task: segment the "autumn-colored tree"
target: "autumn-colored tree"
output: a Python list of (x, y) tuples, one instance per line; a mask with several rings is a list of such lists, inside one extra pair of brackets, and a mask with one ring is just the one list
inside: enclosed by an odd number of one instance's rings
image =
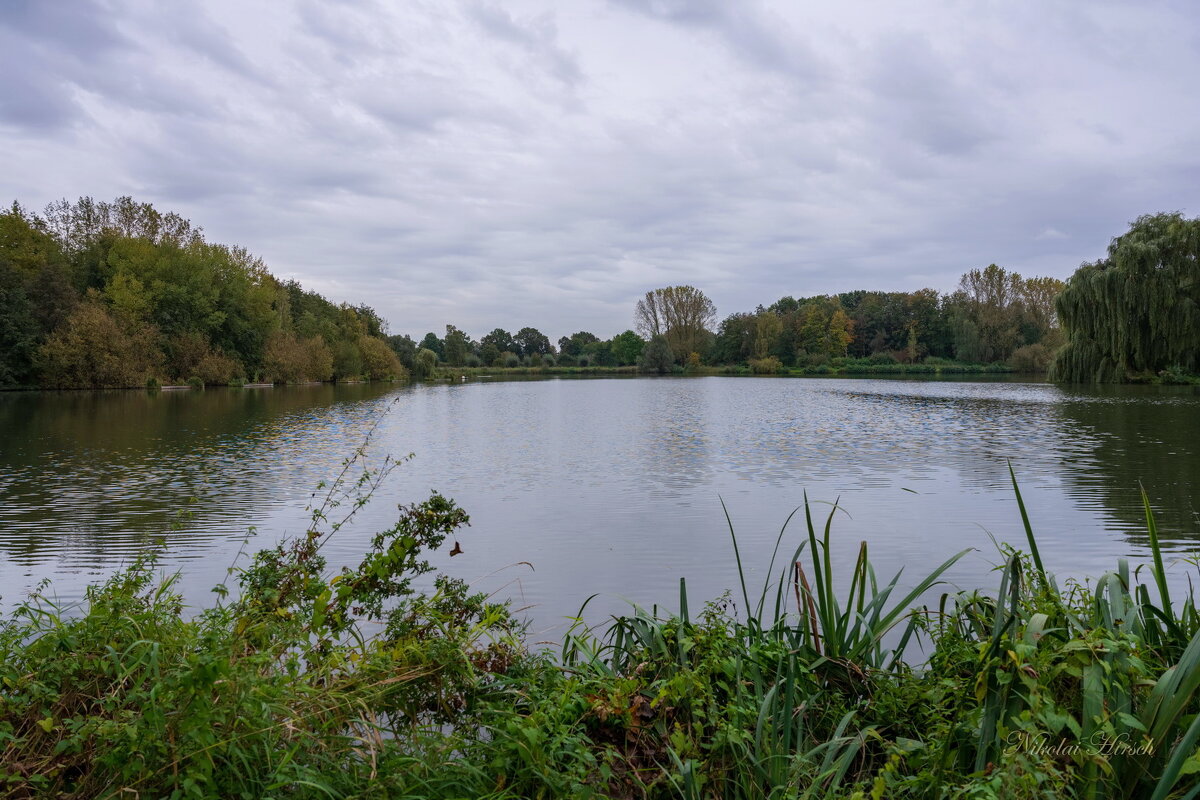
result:
[(275, 383), (300, 383), (308, 379), (309, 357), (305, 347), (295, 336), (285, 331), (279, 330), (274, 332), (268, 337), (264, 353), (263, 366), (268, 380)]
[(155, 343), (155, 330), (144, 326), (125, 328), (107, 308), (97, 294), (93, 294), (80, 304), (60, 329), (51, 334), (40, 348), (37, 357), (43, 384), (57, 388), (120, 388), (142, 386), (157, 373), (161, 363), (161, 355)]
[(716, 320), (716, 307), (704, 293), (691, 286), (672, 286), (649, 291), (643, 299), (638, 301), (635, 311), (636, 328), (644, 337), (664, 336), (672, 352), (679, 357), (694, 351), (703, 351), (707, 332)]
[(301, 341), (305, 353), (306, 361), (305, 373), (308, 379), (316, 381), (330, 381), (333, 377), (334, 369), (332, 352), (322, 337), (318, 336), (313, 336)]
[(408, 374), (396, 355), (381, 339), (365, 335), (358, 340), (358, 346), (361, 353), (366, 377), (371, 380), (383, 380), (406, 379)]

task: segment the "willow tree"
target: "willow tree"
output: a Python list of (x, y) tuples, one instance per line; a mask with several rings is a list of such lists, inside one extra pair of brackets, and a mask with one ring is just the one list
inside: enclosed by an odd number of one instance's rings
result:
[(1054, 380), (1080, 382), (1122, 382), (1141, 374), (1172, 368), (1194, 373), (1200, 365), (1200, 218), (1189, 220), (1176, 213), (1142, 216), (1133, 223), (1129, 231), (1111, 242), (1107, 258), (1082, 265), (1067, 283), (1056, 304), (1058, 317), (1067, 335), (1067, 343), (1057, 355), (1050, 374)]

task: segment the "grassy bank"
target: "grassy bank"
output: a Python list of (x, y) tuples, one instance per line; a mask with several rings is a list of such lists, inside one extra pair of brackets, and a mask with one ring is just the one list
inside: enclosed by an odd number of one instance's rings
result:
[[(294, 797), (497, 798), (1072, 797), (1193, 798), (1200, 767), (1200, 622), (1192, 596), (1170, 598), (1152, 516), (1146, 512), (1154, 563), (1136, 571), (1123, 561), (1090, 585), (1059, 584), (1044, 569), (1027, 519), (1027, 552), (1005, 549), (993, 589), (944, 594), (931, 608), (918, 603), (963, 553), (952, 556), (908, 591), (874, 573), (865, 543), (845, 585), (835, 585), (830, 555), (832, 516), (816, 518), (806, 505), (780, 533), (774, 553), (743, 553), (731, 535), (731, 558), (769, 562), (776, 579), (761, 587), (741, 582), (729, 597), (697, 607), (681, 581), (676, 613), (637, 609), (596, 629), (577, 623), (553, 653), (532, 646), (509, 610), (452, 579), (438, 578), (431, 591), (415, 591), (412, 580), (430, 570), (422, 557), (469, 521), (462, 510), (441, 495), (401, 509), (395, 525), (375, 537), (358, 567), (330, 571), (321, 550), (396, 465), (366, 470), (361, 450), (314, 505), (309, 532), (249, 558), (201, 613), (185, 612), (171, 578), (158, 578), (152, 561), (142, 561), (88, 592), (85, 607), (67, 613), (40, 593), (7, 615), (0, 625), (0, 791), (6, 797)], [(923, 638), (928, 659), (917, 665), (907, 644)], [(1014, 479), (1014, 513), (1026, 517)]]

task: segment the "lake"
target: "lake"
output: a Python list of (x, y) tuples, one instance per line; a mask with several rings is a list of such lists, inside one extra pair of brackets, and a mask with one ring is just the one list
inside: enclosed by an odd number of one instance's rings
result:
[[(378, 422), (369, 457), (415, 455), (396, 470), (355, 522), (332, 538), (327, 553), (333, 565), (356, 562), (371, 535), (394, 519), (396, 504), (420, 501), (436, 488), (470, 513), (472, 525), (456, 536), (462, 555), (433, 554), (439, 568), (513, 601), (548, 639), (595, 592), (589, 616), (619, 612), (630, 602), (676, 605), (679, 577), (686, 576), (693, 604), (739, 586), (721, 499), (736, 528), (751, 582), (762, 582), (779, 527), (807, 494), (821, 520), (840, 497), (833, 533), (835, 556), (848, 570), (863, 539), (882, 578), (903, 567), (914, 580), (962, 548), (976, 547), (949, 575), (961, 588), (994, 587), (993, 566), (1001, 560), (991, 538), (1023, 546), (1024, 536), (1007, 469), (1010, 462), (1017, 473), (1046, 565), (1063, 576), (1099, 575), (1123, 556), (1144, 559), (1147, 542), (1138, 485), (1146, 485), (1167, 550), (1179, 557), (1194, 552), (1200, 532), (1200, 394), (1190, 387), (1067, 388), (1036, 382), (785, 378), (652, 378), (481, 380), (439, 385), (334, 385), (172, 392), (0, 393), (0, 593), (6, 606), (47, 577), (64, 603), (79, 599), (85, 587), (148, 548), (161, 548), (164, 569), (179, 570), (187, 601), (204, 604), (240, 553), (305, 530), (309, 499)], [(788, 554), (804, 532), (798, 516), (790, 528)]]

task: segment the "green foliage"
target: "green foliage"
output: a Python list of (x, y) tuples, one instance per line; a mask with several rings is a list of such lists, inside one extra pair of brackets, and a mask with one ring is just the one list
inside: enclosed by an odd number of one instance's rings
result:
[(1129, 231), (1111, 242), (1106, 259), (1082, 265), (1069, 281), (1056, 306), (1067, 334), (1067, 344), (1058, 354), (1052, 368), (1053, 379), (1077, 382), (1120, 382), (1171, 368), (1193, 374), (1200, 370), (1200, 219), (1189, 220), (1176, 213), (1141, 216), (1131, 226)]
[(428, 332), (422, 340), (419, 346), (422, 349), (433, 351), (440, 361), (444, 356), (444, 342), (436, 336), (433, 332)]
[(467, 355), (470, 351), (469, 341), (464, 332), (451, 325), (447, 325), (444, 343), (444, 357), (447, 363), (452, 366), (463, 366)]
[(52, 204), (40, 218), (16, 206), (0, 215), (0, 387), (35, 385), (78, 388), (102, 388), (141, 385), (149, 375), (177, 383), (195, 375), (212, 385), (226, 383), (247, 374), (285, 382), (332, 378), (333, 349), (345, 344), (358, 348), (363, 337), (382, 342), (384, 324), (370, 307), (333, 304), (293, 282), (278, 282), (259, 260), (241, 248), (210, 243), (188, 221), (125, 197), (108, 204), (84, 198)]
[(520, 348), (519, 353), (526, 356), (537, 355), (545, 356), (553, 351), (549, 338), (533, 327), (524, 327), (514, 336), (514, 342)]
[(81, 303), (61, 327), (49, 336), (38, 352), (37, 359), (43, 384), (55, 388), (141, 387), (157, 372), (160, 357), (155, 342), (155, 331), (150, 327), (136, 323), (121, 323), (94, 294)]
[(423, 347), (417, 353), (414, 364), (413, 377), (417, 380), (427, 380), (433, 378), (436, 372), (437, 364), (437, 355), (433, 351)]
[(381, 339), (365, 335), (358, 339), (358, 349), (361, 354), (364, 374), (370, 380), (399, 380), (408, 378), (408, 373), (393, 350)]
[(663, 374), (670, 372), (674, 365), (675, 357), (665, 336), (661, 335), (654, 335), (643, 349), (639, 359), (639, 369), (644, 372)]
[(611, 339), (611, 352), (617, 365), (632, 365), (637, 364), (646, 343), (638, 334), (631, 330), (627, 330)]

